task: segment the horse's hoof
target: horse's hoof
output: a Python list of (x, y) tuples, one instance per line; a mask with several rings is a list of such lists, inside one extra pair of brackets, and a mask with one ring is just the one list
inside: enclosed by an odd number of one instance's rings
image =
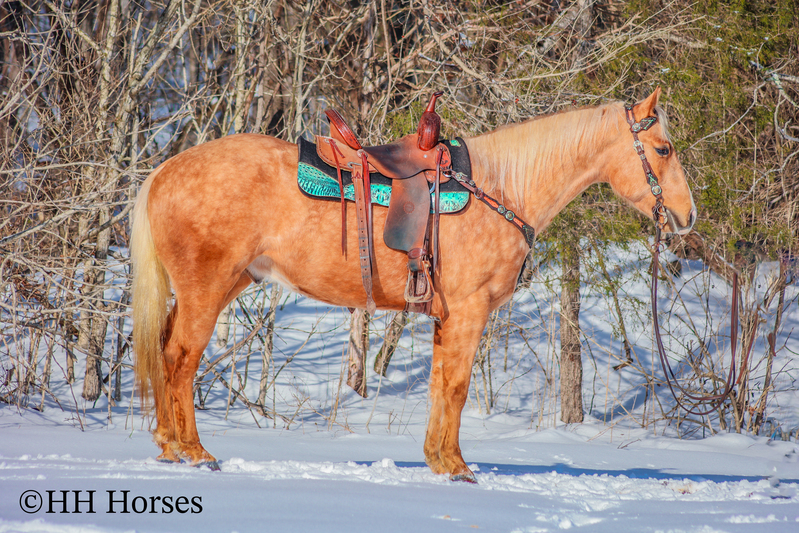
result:
[(206, 467), (212, 471), (222, 471), (217, 461), (213, 460), (214, 461), (206, 461), (191, 465), (197, 468)]
[(473, 473), (469, 472), (467, 473), (462, 473), (450, 476), (450, 480), (454, 482), (459, 481), (465, 482), (473, 484), (477, 484), (477, 481)]
[(181, 463), (180, 457), (172, 451), (170, 450), (164, 452), (157, 457), (155, 461), (166, 464), (177, 464)]

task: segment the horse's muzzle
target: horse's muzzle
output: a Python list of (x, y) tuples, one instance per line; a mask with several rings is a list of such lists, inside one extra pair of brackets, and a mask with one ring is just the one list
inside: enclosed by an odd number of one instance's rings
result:
[(672, 231), (671, 233), (675, 233), (680, 235), (684, 235), (690, 232), (697, 218), (697, 210), (695, 206), (693, 206), (688, 216), (687, 225), (684, 226), (679, 223), (676, 218), (668, 208), (666, 210), (666, 216), (669, 226)]

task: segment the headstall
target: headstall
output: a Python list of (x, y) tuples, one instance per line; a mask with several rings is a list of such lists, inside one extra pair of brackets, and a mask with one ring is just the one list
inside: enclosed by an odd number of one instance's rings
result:
[(654, 172), (646, 157), (644, 147), (638, 137), (639, 131), (645, 131), (652, 127), (657, 121), (657, 117), (647, 117), (636, 123), (632, 107), (631, 105), (625, 105), (626, 119), (630, 127), (634, 140), (634, 147), (641, 160), (642, 166), (651, 191), (656, 198), (656, 202), (653, 211), (653, 217), (658, 228), (662, 229), (665, 224), (662, 220), (666, 220), (666, 212), (663, 203), (662, 189)]
[[(656, 225), (652, 269), (651, 296), (654, 336), (666, 383), (677, 404), (688, 413), (698, 416), (704, 416), (718, 409), (731, 392), (735, 384), (735, 364), (737, 348), (739, 289), (737, 271), (733, 275), (733, 298), (731, 314), (731, 331), (730, 336), (731, 360), (729, 373), (722, 392), (710, 395), (698, 395), (687, 390), (678, 382), (665, 351), (659, 329), (657, 299), (659, 259), (662, 231), (667, 219), (665, 207), (663, 203), (663, 191), (653, 170), (646, 157), (643, 145), (638, 137), (638, 132), (648, 130), (658, 121), (657, 117), (647, 117), (636, 123), (632, 106), (625, 105), (626, 118), (634, 139), (634, 147), (640, 158), (645, 175), (651, 191), (656, 200), (652, 213)], [(677, 389), (686, 398), (698, 404), (709, 403), (707, 409), (699, 411), (698, 406), (686, 406), (677, 394)], [(747, 362), (752, 348), (756, 329), (755, 327), (743, 361)]]

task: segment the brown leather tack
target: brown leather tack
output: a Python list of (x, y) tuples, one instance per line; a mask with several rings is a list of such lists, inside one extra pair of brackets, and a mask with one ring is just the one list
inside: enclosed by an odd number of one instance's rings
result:
[(325, 111), (325, 113), (329, 120), (331, 125), (331, 136), (343, 142), (353, 149), (358, 150), (362, 148), (361, 144), (338, 111), (334, 109), (329, 109)]
[[(440, 130), (440, 118), (435, 112), (435, 101), (443, 93), (434, 93), (423, 115), (416, 133), (382, 146), (363, 147), (342, 116), (332, 109), (325, 112), (330, 121), (330, 137), (317, 136), (317, 153), (321, 159), (338, 170), (351, 172), (356, 206), (359, 248), (359, 261), (363, 284), (367, 298), (367, 310), (372, 314), (376, 307), (372, 294), (372, 275), (374, 260), (371, 213), (370, 173), (378, 172), (392, 180), (391, 197), (383, 235), (385, 244), (390, 248), (408, 252), (409, 274), (404, 295), (410, 310), (429, 313), (434, 293), (432, 276), (436, 270), (438, 250), (438, 229), (440, 184), (448, 179), (451, 168), (451, 155), (446, 145), (438, 141)], [(435, 184), (435, 199), (431, 224), (430, 184)], [(426, 246), (428, 239), (433, 243), (432, 253), (428, 253)], [(346, 230), (342, 218), (342, 233)]]

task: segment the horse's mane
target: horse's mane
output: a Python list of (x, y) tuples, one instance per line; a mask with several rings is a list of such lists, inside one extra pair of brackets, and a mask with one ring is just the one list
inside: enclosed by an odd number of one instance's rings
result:
[[(519, 207), (523, 206), (527, 187), (535, 186), (538, 179), (555, 170), (579, 153), (580, 157), (593, 157), (601, 144), (595, 140), (618, 134), (620, 127), (625, 126), (623, 102), (616, 101), (606, 104), (565, 111), (533, 118), (520, 123), (503, 126), (493, 131), (468, 139), (473, 166), (480, 166), (485, 180), (481, 185), (488, 193), (495, 194)], [(656, 106), (655, 111), (668, 141), (668, 125), (666, 115), (660, 107)]]

